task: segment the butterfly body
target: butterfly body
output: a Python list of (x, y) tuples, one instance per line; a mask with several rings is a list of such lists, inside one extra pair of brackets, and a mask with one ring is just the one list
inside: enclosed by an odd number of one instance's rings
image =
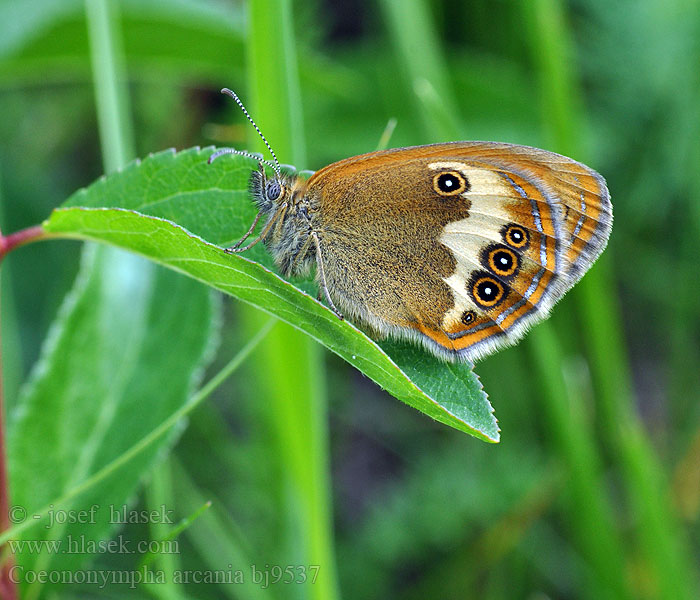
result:
[(332, 308), (384, 335), (420, 340), (431, 352), (448, 359), (474, 360), (520, 338), (528, 326), (545, 317), (553, 304), (582, 276), (606, 246), (613, 214), (604, 178), (581, 163), (554, 153), (529, 147), (489, 142), (454, 142), (376, 152), (342, 160), (317, 171), (308, 180), (279, 173), (269, 178), (262, 167), (251, 175), (251, 191), (264, 223), (261, 235), (284, 275), (299, 275), (317, 265), (317, 279)]

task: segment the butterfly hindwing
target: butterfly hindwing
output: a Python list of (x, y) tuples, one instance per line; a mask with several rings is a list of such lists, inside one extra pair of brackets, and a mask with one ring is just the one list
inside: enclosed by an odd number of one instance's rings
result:
[(553, 304), (581, 277), (605, 247), (611, 226), (611, 205), (603, 178), (587, 167), (563, 156), (529, 147), (480, 142), (458, 142), (372, 153), (344, 160), (318, 171), (308, 182), (306, 193), (318, 198), (324, 261), (331, 265), (329, 288), (345, 310), (381, 331), (406, 337), (421, 337), (438, 354), (476, 359), (520, 338), (529, 326), (545, 317)]

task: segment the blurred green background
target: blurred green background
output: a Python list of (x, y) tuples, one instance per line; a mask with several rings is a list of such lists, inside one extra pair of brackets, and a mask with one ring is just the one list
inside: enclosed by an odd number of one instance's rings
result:
[[(520, 345), (492, 356), (475, 367), (500, 419), (502, 442), (492, 446), (438, 424), (385, 394), (354, 369), (279, 325), (241, 367), (150, 459), (134, 467), (129, 489), (94, 488), (96, 501), (80, 497), (65, 508), (114, 503), (144, 510), (167, 506), (178, 519), (196, 515), (181, 533), (147, 524), (109, 527), (100, 536), (137, 541), (177, 536), (177, 553), (155, 552), (148, 567), (166, 572), (242, 570), (246, 582), (98, 586), (24, 581), (22, 597), (291, 598), (698, 598), (700, 486), (700, 205), (700, 2), (696, 0), (498, 0), (316, 0), (310, 1), (124, 0), (113, 3), (109, 16), (119, 70), (127, 75), (122, 104), (128, 122), (118, 134), (139, 158), (166, 148), (214, 145), (259, 148), (242, 113), (218, 91), (225, 86), (238, 91), (283, 161), (308, 170), (376, 148), (390, 118), (397, 120), (390, 147), (462, 139), (496, 140), (537, 146), (570, 155), (603, 173), (611, 190), (615, 219), (609, 247), (591, 272)], [(98, 34), (84, 7), (108, 6), (97, 0), (0, 1), (0, 216), (3, 233), (38, 224), (70, 194), (104, 174), (105, 133), (97, 114), (94, 75), (100, 70)], [(5, 260), (2, 270), (2, 366), (6, 413), (20, 413), (32, 391), (22, 390), (79, 267), (80, 244), (62, 241), (26, 246)], [(266, 319), (235, 302), (205, 299), (191, 381), (209, 378), (246, 344)], [(70, 456), (55, 439), (37, 434), (22, 446), (35, 421), (10, 417), (10, 464), (26, 499), (51, 476), (25, 459), (30, 455)], [(45, 570), (136, 571), (143, 556), (89, 551), (55, 560), (43, 550), (14, 555), (17, 564)], [(273, 566), (309, 567), (320, 565), (317, 584), (253, 581), (252, 566), (274, 578)], [(141, 361), (133, 371), (158, 382), (169, 378), (168, 366)], [(181, 298), (178, 277), (159, 282), (168, 304)], [(134, 424), (155, 411), (147, 401), (127, 408)], [(77, 457), (94, 430), (77, 427), (72, 441)], [(65, 405), (58, 417), (41, 404), (46, 420), (80, 421)], [(294, 374), (284, 367), (301, 356), (307, 372)], [(178, 322), (196, 321), (184, 307)], [(92, 341), (78, 338), (66, 352)]]

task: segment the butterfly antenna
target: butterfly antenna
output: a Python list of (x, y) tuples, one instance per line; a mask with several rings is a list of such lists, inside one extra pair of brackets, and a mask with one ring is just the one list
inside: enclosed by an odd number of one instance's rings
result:
[[(221, 93), (228, 95), (236, 102), (255, 129), (274, 159), (274, 165), (267, 161), (261, 161), (271, 166), (279, 178), (281, 174), (280, 164), (275, 154), (267, 140), (255, 122), (250, 115), (240, 99), (233, 91), (227, 88), (222, 88)], [(239, 151), (233, 152), (220, 152), (223, 153), (235, 153), (250, 156), (250, 154)], [(214, 157), (219, 154), (215, 153)]]
[(275, 164), (270, 161), (264, 159), (260, 156), (246, 151), (237, 150), (232, 148), (220, 148), (209, 156), (208, 163), (210, 164), (219, 157), (226, 154), (231, 154), (240, 155), (254, 159), (260, 163), (268, 165), (271, 168), (279, 175), (278, 165)]

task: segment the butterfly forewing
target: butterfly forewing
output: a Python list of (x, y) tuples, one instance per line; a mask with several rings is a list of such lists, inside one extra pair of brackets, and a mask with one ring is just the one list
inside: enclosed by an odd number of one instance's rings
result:
[(346, 310), (385, 333), (422, 335), (435, 352), (475, 359), (519, 338), (528, 326), (544, 317), (553, 305), (587, 269), (606, 245), (611, 223), (611, 206), (603, 178), (582, 164), (560, 155), (527, 147), (483, 142), (458, 142), (372, 153), (340, 161), (316, 173), (308, 182), (308, 193), (317, 195), (322, 222), (323, 259), (332, 265), (329, 288)]

